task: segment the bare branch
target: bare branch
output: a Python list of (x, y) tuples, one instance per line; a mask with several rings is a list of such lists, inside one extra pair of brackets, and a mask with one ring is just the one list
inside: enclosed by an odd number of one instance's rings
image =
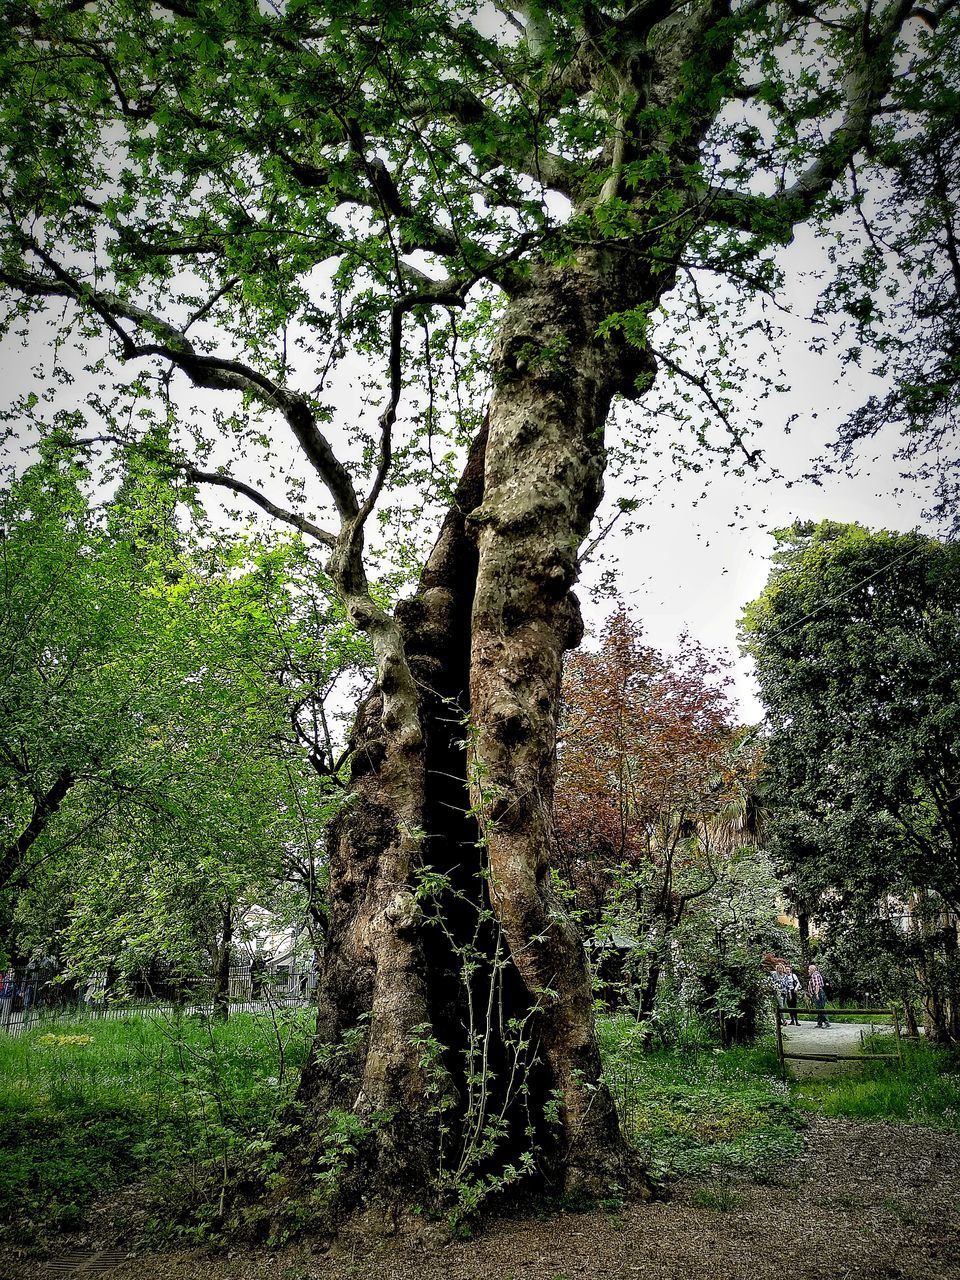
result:
[(223, 471), (205, 471), (191, 462), (168, 451), (110, 433), (88, 437), (76, 438), (72, 443), (87, 450), (96, 444), (111, 443), (126, 449), (135, 449), (157, 459), (190, 483), (203, 484), (228, 489), (246, 498), (276, 519), (289, 525), (326, 546), (336, 545), (336, 536), (295, 512), (281, 507), (251, 485)]
[[(184, 372), (197, 387), (244, 392), (282, 413), (298, 442), (329, 491), (342, 521), (348, 523), (356, 517), (359, 505), (351, 477), (320, 430), (314, 412), (304, 397), (281, 387), (265, 375), (242, 362), (198, 352), (183, 331), (159, 317), (109, 291), (98, 290), (71, 275), (34, 241), (28, 245), (50, 271), (50, 277), (6, 268), (0, 271), (0, 280), (27, 296), (67, 297), (92, 310), (118, 339), (124, 360), (155, 356), (167, 360)], [(138, 343), (119, 321), (130, 321), (138, 328), (161, 339), (156, 343)]]
[(190, 318), (183, 328), (183, 334), (196, 323), (206, 317), (218, 302), (229, 293), (233, 291), (242, 281), (242, 277), (234, 277), (229, 280), (208, 299)]
[(737, 428), (714, 395), (705, 377), (694, 373), (679, 364), (663, 352), (648, 345), (648, 349), (652, 355), (678, 377), (697, 388), (703, 395), (717, 415), (727, 432), (744, 455), (746, 463), (752, 468), (757, 469), (762, 458), (762, 450), (748, 450), (744, 441), (742, 432)]
[(170, 462), (189, 481), (227, 489), (245, 497), (274, 518), (290, 525), (306, 535), (326, 546), (333, 547), (336, 543), (335, 535), (295, 512), (280, 507), (251, 485), (224, 472), (210, 472), (202, 470), (188, 463), (178, 463), (175, 459)]

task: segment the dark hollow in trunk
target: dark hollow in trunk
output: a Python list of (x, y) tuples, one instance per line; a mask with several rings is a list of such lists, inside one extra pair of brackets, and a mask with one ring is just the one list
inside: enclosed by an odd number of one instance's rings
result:
[[(301, 1078), (298, 1100), (302, 1126), (288, 1165), (292, 1181), (316, 1180), (316, 1169), (331, 1169), (322, 1211), (334, 1216), (360, 1210), (394, 1219), (411, 1205), (468, 1204), (520, 1180), (556, 1193), (597, 1195), (646, 1190), (641, 1164), (623, 1139), (596, 1045), (592, 981), (582, 941), (551, 885), (556, 726), (563, 651), (579, 642), (582, 629), (575, 596), (577, 553), (602, 494), (603, 428), (614, 392), (630, 389), (649, 361), (617, 338), (597, 337), (603, 316), (632, 302), (645, 284), (613, 250), (606, 256), (585, 253), (579, 272), (538, 269), (527, 291), (511, 303), (496, 360), (504, 373), (415, 596), (396, 608), (406, 657), (418, 691), (420, 733), (399, 732), (384, 710), (389, 668), (362, 706), (354, 728), (350, 800), (331, 830), (327, 935), (318, 987), (318, 1039)], [(351, 1154), (334, 1157), (347, 1124)]]

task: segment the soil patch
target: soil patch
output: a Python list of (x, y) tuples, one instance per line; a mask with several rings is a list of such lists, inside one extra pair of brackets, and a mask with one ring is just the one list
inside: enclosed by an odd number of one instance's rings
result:
[[(717, 1280), (822, 1280), (827, 1277), (861, 1280), (960, 1280), (960, 1134), (915, 1127), (814, 1117), (809, 1126), (804, 1152), (775, 1169), (769, 1183), (740, 1178), (680, 1184), (671, 1202), (629, 1206), (616, 1213), (561, 1214), (542, 1220), (509, 1220), (492, 1224), (480, 1239), (433, 1248), (402, 1240), (349, 1239), (326, 1251), (304, 1242), (277, 1252), (239, 1249), (215, 1255), (199, 1250), (138, 1254), (107, 1273), (111, 1280), (421, 1280), (569, 1280), (586, 1275), (604, 1280), (684, 1280), (701, 1275)], [(9, 1280), (41, 1280), (49, 1259), (0, 1254), (0, 1274)]]

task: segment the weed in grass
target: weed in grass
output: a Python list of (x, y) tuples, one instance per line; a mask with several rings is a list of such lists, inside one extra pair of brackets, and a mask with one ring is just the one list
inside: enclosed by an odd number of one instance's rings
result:
[(715, 1183), (699, 1187), (693, 1192), (691, 1199), (696, 1206), (723, 1212), (727, 1212), (738, 1206), (740, 1202), (740, 1198), (729, 1185), (721, 1183)]
[(892, 1197), (885, 1197), (882, 1202), (882, 1209), (895, 1218), (900, 1225), (907, 1227), (917, 1227), (923, 1222), (923, 1215), (918, 1212), (915, 1206)]
[(848, 1210), (856, 1208), (859, 1203), (858, 1198), (850, 1192), (842, 1191), (835, 1191), (830, 1194), (830, 1200), (832, 1204), (840, 1208)]

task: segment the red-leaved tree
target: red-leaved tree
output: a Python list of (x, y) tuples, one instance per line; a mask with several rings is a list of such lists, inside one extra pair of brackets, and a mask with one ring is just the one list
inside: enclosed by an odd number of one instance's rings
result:
[(756, 837), (755, 785), (759, 755), (736, 722), (728, 691), (730, 678), (725, 662), (685, 635), (678, 654), (667, 656), (644, 642), (641, 623), (620, 602), (603, 627), (596, 650), (575, 653), (565, 667), (558, 781), (555, 804), (561, 868), (586, 919), (596, 926), (615, 918), (637, 938), (634, 958), (643, 961), (637, 976), (640, 1016), (650, 1015), (671, 937), (690, 902), (710, 892), (720, 878), (725, 855)]

